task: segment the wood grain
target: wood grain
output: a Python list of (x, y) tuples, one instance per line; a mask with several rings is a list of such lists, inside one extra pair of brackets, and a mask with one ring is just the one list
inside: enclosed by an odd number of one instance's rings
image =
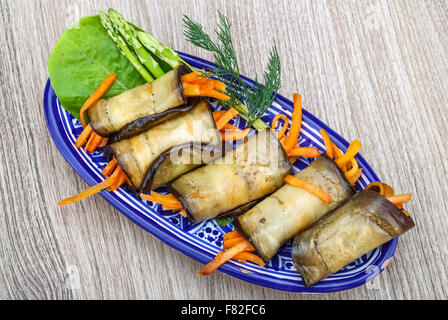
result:
[[(0, 122), (1, 126), (0, 145), (0, 206), (0, 298), (7, 299), (416, 299), (448, 299), (448, 243), (447, 239), (448, 185), (448, 2), (441, 0), (426, 1), (412, 0), (368, 1), (257, 1), (174, 1), (33, 1), (1, 0), (0, 8), (3, 29), (0, 35)], [(349, 140), (359, 138), (364, 143), (362, 152), (383, 180), (394, 186), (398, 192), (412, 192), (415, 198), (408, 207), (418, 226), (401, 238), (393, 261), (384, 273), (367, 285), (353, 290), (323, 295), (306, 295), (276, 291), (249, 284), (218, 272), (207, 278), (195, 276), (201, 265), (177, 252), (143, 231), (116, 211), (100, 197), (94, 197), (66, 208), (57, 208), (56, 203), (61, 199), (77, 193), (86, 186), (58, 152), (47, 131), (42, 104), (44, 85), (48, 77), (46, 65), (51, 50), (64, 30), (83, 16), (92, 14), (113, 7), (169, 45), (182, 51), (207, 58), (211, 57), (186, 42), (182, 34), (182, 13), (200, 21), (209, 32), (215, 27), (218, 9), (231, 18), (235, 43), (245, 76), (260, 78), (273, 38), (277, 41), (283, 66), (283, 86), (280, 93), (288, 97), (294, 92), (301, 92), (305, 107)]]

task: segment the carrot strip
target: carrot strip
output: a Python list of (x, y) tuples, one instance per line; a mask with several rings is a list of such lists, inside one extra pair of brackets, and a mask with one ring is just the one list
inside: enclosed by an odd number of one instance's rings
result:
[(253, 251), (254, 249), (252, 245), (247, 241), (243, 241), (222, 253), (217, 255), (214, 259), (202, 268), (198, 273), (198, 275), (209, 275), (217, 269), (226, 262), (230, 260), (236, 255), (242, 252), (247, 251)]
[(341, 150), (333, 143), (332, 143), (334, 155), (335, 158), (338, 158), (342, 156), (343, 154)]
[(86, 151), (92, 153), (95, 151), (102, 142), (104, 139), (104, 138), (94, 132), (93, 131), (91, 138), (92, 136), (92, 140), (89, 140), (89, 141), (86, 146)]
[(223, 130), (234, 131), (241, 131), (240, 129), (228, 123), (223, 127), (222, 131)]
[(201, 91), (199, 85), (190, 85), (192, 86), (184, 87), (184, 95), (187, 97), (199, 96), (201, 95)]
[(244, 237), (240, 236), (239, 237), (228, 239), (223, 241), (223, 247), (224, 249), (228, 249), (234, 246), (240, 242), (245, 241)]
[(208, 80), (208, 78), (203, 74), (204, 70), (200, 70), (202, 71), (197, 71), (186, 74), (181, 76), (181, 82), (184, 83), (196, 84), (200, 84)]
[(384, 188), (384, 192), (383, 196), (386, 197), (390, 197), (394, 195), (394, 189), (388, 185), (384, 183), (382, 183), (382, 184)]
[(201, 92), (203, 90), (213, 90), (215, 86), (214, 82), (212, 82), (214, 81), (209, 79), (204, 82), (200, 84), (200, 88)]
[(359, 140), (355, 139), (349, 146), (345, 154), (335, 160), (336, 164), (341, 168), (353, 158), (354, 158), (361, 148), (362, 144)]
[(109, 176), (117, 166), (118, 164), (118, 162), (114, 156), (113, 159), (103, 168), (102, 173), (105, 177)]
[(292, 119), (290, 131), (288, 137), (285, 142), (284, 145), (285, 149), (287, 153), (296, 145), (300, 134), (302, 119), (302, 114), (301, 95), (299, 94), (294, 94), (293, 97), (294, 106), (294, 110), (292, 115)]
[(387, 198), (393, 196), (394, 194), (394, 189), (388, 185), (387, 184), (376, 181), (371, 183), (365, 187), (365, 190), (369, 190), (370, 189), (374, 191)]
[(152, 195), (140, 194), (141, 198), (145, 200), (154, 202), (170, 208), (173, 209), (183, 209), (183, 207), (179, 200), (174, 197), (174, 195), (162, 195), (152, 191), (151, 194)]
[(246, 129), (239, 131), (235, 131), (225, 130), (224, 132), (220, 132), (221, 136), (221, 138), (223, 141), (227, 141), (232, 140), (232, 141), (239, 140), (244, 138), (249, 134), (250, 128), (246, 128)]
[(233, 118), (239, 114), (237, 110), (233, 108), (232, 108), (228, 110), (216, 121), (216, 124), (217, 130), (222, 130), (227, 123)]
[(213, 114), (213, 118), (215, 122), (219, 120), (217, 119), (219, 119), (228, 111), (224, 110), (217, 110), (219, 111), (214, 111)]
[(226, 86), (223, 82), (216, 80), (210, 80), (214, 85), (214, 89), (220, 91), (225, 92), (226, 90)]
[(364, 190), (371, 190), (376, 192), (383, 196), (384, 194), (384, 187), (382, 183), (377, 181), (375, 181), (366, 186)]
[(352, 158), (350, 162), (352, 166), (351, 169), (346, 171), (345, 173), (345, 177), (349, 180), (358, 174), (359, 167), (357, 162), (356, 159)]
[(80, 111), (80, 119), (83, 126), (84, 127), (86, 127), (86, 122), (85, 118), (84, 113), (98, 101), (109, 89), (113, 84), (116, 78), (116, 74), (115, 73), (111, 73), (111, 74), (107, 76), (105, 80), (103, 82), (87, 100), (82, 107)]
[(200, 96), (208, 97), (226, 101), (226, 100), (230, 100), (230, 97), (227, 95), (218, 91), (214, 90), (202, 90), (201, 88), (200, 92)]
[(322, 201), (327, 204), (331, 202), (331, 196), (327, 193), (318, 187), (311, 183), (305, 180), (298, 178), (294, 176), (290, 175), (286, 176), (284, 180), (286, 183), (295, 187), (304, 189), (311, 193), (317, 197)]
[(101, 142), (98, 146), (97, 148), (101, 148), (107, 145), (109, 139), (107, 138), (103, 138)]
[(280, 140), (285, 134), (289, 124), (289, 120), (285, 114), (278, 113), (273, 119), (271, 124), (271, 128), (274, 130), (276, 128), (278, 120), (280, 119), (283, 120), (284, 123), (279, 132), (277, 136), (278, 139)]
[(295, 163), (297, 161), (297, 157), (293, 156), (288, 156), (288, 159), (291, 165)]
[(388, 199), (388, 200), (396, 205), (405, 203), (411, 201), (412, 197), (412, 195), (411, 193), (407, 193), (407, 194), (394, 195), (386, 198)]
[(248, 252), (244, 251), (244, 252), (239, 253), (232, 258), (232, 259), (236, 260), (240, 260), (249, 261), (259, 265), (259, 266), (264, 267), (265, 264), (263, 260), (258, 256), (250, 252)]
[(349, 182), (353, 187), (354, 185), (362, 175), (363, 170), (361, 167), (356, 174), (352, 178), (348, 179)]
[(320, 156), (320, 153), (318, 149), (313, 147), (295, 147), (295, 148), (291, 150), (288, 154), (289, 155), (287, 156), (312, 158)]
[(63, 206), (71, 204), (82, 200), (95, 194), (96, 194), (113, 185), (116, 180), (118, 176), (120, 171), (119, 170), (115, 170), (113, 174), (102, 182), (96, 185), (92, 186), (78, 194), (72, 197), (64, 199), (58, 203), (58, 206)]
[(182, 85), (184, 90), (188, 88), (198, 88), (201, 87), (197, 84), (194, 84), (186, 82), (182, 83)]
[(126, 182), (127, 178), (126, 174), (124, 172), (121, 168), (122, 167), (118, 167), (119, 169), (119, 174), (115, 182), (109, 189), (109, 191), (114, 191), (116, 190), (122, 185)]
[(320, 132), (321, 134), (325, 145), (326, 151), (327, 156), (331, 159), (334, 159), (334, 154), (333, 143), (327, 132), (323, 129), (321, 129)]
[(87, 141), (91, 135), (91, 133), (94, 131), (89, 123), (83, 130), (80, 135), (77, 139), (75, 143), (75, 147), (77, 148), (81, 148)]
[(95, 137), (94, 133), (93, 131), (89, 138), (85, 146), (84, 150), (87, 151), (90, 146), (92, 142)]
[(238, 237), (241, 237), (241, 235), (237, 230), (233, 230), (233, 231), (227, 233), (223, 235), (223, 239), (226, 240)]

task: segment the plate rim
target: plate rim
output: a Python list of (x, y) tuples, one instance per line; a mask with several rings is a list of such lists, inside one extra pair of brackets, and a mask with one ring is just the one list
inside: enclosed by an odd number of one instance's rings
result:
[[(380, 262), (379, 271), (375, 270), (373, 276), (369, 271), (355, 279), (338, 279), (336, 284), (326, 283), (309, 287), (300, 286), (294, 281), (290, 279), (273, 279), (276, 281), (268, 281), (263, 274), (241, 272), (240, 267), (232, 264), (225, 264), (217, 270), (238, 279), (260, 286), (277, 290), (300, 293), (327, 293), (352, 289), (360, 286), (379, 275), (385, 269), (381, 266), (394, 255), (399, 240), (395, 237), (389, 243)], [(214, 256), (199, 247), (194, 247), (188, 244), (177, 235), (165, 229), (158, 228), (156, 224), (137, 213), (125, 202), (113, 197), (111, 193), (104, 191), (99, 194), (119, 212), (143, 229), (164, 243), (192, 259), (206, 265)], [(91, 186), (99, 182), (88, 170), (85, 165), (72, 151), (73, 146), (67, 144), (60, 132), (62, 124), (51, 109), (52, 86), (48, 78), (44, 93), (44, 112), (48, 131), (57, 148), (64, 158), (80, 177)], [(322, 121), (305, 109), (303, 109), (303, 118), (315, 129), (324, 128), (330, 136), (335, 144), (347, 148), (350, 143)], [(199, 64), (207, 68), (211, 68), (215, 65), (207, 60), (177, 51), (181, 58), (192, 64)], [(360, 154), (357, 158), (363, 168), (366, 168), (365, 173), (370, 181), (380, 181), (375, 172)], [(289, 112), (293, 112), (293, 102), (278, 93), (275, 100), (281, 107)], [(242, 79), (250, 86), (254, 85), (255, 81), (242, 75)]]

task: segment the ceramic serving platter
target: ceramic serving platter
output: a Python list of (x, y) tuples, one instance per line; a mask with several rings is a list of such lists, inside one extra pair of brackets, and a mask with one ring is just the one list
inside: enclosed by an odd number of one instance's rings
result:
[[(208, 263), (222, 247), (222, 235), (232, 230), (231, 224), (220, 226), (214, 219), (194, 225), (179, 214), (171, 211), (164, 211), (160, 205), (138, 199), (123, 187), (114, 192), (103, 191), (100, 195), (114, 207), (136, 224), (168, 245), (203, 264)], [(298, 272), (294, 268), (291, 257), (291, 247), (289, 243), (282, 247), (275, 257), (262, 268), (254, 264), (231, 261), (221, 266), (218, 270), (236, 278), (258, 285), (274, 289), (297, 292), (331, 292), (349, 289), (362, 285), (375, 277), (382, 271), (393, 254), (397, 244), (397, 237), (347, 266), (335, 274), (311, 287), (305, 287)], [(101, 150), (91, 154), (74, 147), (74, 142), (82, 130), (81, 123), (62, 108), (48, 80), (44, 95), (44, 107), (48, 129), (58, 149), (73, 168), (90, 186), (105, 180), (100, 171), (107, 164)], [(324, 146), (319, 130), (324, 128), (338, 147), (345, 153), (349, 143), (306, 110), (303, 110), (303, 123), (299, 142), (301, 146), (313, 146), (324, 152)], [(293, 105), (290, 100), (278, 95), (273, 104), (261, 118), (269, 124), (277, 113), (284, 113), (291, 119)], [(363, 189), (368, 183), (380, 180), (362, 156), (358, 154), (356, 158), (364, 173), (355, 186), (359, 190)], [(179, 53), (186, 62), (197, 68), (212, 68), (213, 64), (202, 59), (185, 54)], [(294, 165), (295, 172), (308, 166), (312, 159), (300, 158)], [(233, 124), (243, 129), (245, 124), (243, 119)], [(244, 81), (250, 86), (254, 85), (253, 81), (243, 77)], [(214, 103), (216, 109), (221, 108)], [(209, 281), (214, 281), (211, 275)], [(163, 188), (157, 191), (164, 192)]]

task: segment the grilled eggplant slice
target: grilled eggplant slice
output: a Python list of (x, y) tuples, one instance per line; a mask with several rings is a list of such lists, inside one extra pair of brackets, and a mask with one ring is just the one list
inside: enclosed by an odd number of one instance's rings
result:
[(331, 196), (332, 200), (329, 204), (325, 204), (317, 197), (305, 190), (287, 184), (259, 203), (253, 208), (237, 218), (233, 223), (236, 229), (240, 231), (255, 247), (259, 255), (265, 262), (269, 261), (284, 243), (311, 225), (342, 202), (353, 195), (354, 191), (334, 161), (323, 154), (317, 158), (306, 168), (299, 172), (295, 176), (310, 182), (324, 190)]
[(169, 185), (170, 191), (174, 193), (182, 203), (187, 214), (194, 223), (217, 217), (231, 216), (241, 213), (239, 209), (243, 206), (245, 210), (254, 205), (260, 200), (282, 186), (284, 177), (291, 172), (291, 166), (283, 147), (269, 128), (247, 139), (232, 151), (227, 153), (221, 158), (207, 165), (182, 176), (177, 179)]
[(181, 66), (167, 73), (163, 76), (150, 83), (134, 88), (114, 97), (107, 99), (101, 99), (87, 111), (88, 118), (93, 129), (101, 136), (111, 138), (111, 143), (140, 134), (158, 123), (169, 118), (192, 109), (195, 103), (188, 103), (184, 95), (181, 80), (182, 75), (191, 71), (186, 65)]
[[(127, 175), (134, 187), (141, 192), (150, 190), (155, 188), (153, 177), (157, 177), (157, 187), (196, 167), (201, 165), (207, 156), (201, 157), (194, 163), (185, 163), (184, 159), (172, 150), (189, 149), (200, 150), (221, 150), (221, 140), (214, 121), (211, 110), (206, 100), (203, 99), (190, 111), (160, 124), (137, 136), (110, 144), (109, 147), (120, 165)], [(163, 170), (170, 173), (165, 175), (158, 174), (158, 169), (167, 167), (171, 170)], [(161, 161), (161, 157), (170, 161)], [(176, 149), (172, 148), (180, 146)]]
[(295, 268), (299, 271), (306, 286), (310, 286), (318, 282), (341, 269), (346, 265), (395, 237), (399, 236), (413, 227), (414, 223), (411, 218), (403, 213), (399, 208), (382, 196), (371, 190), (365, 190), (360, 192), (308, 230), (297, 235), (294, 239), (292, 253)]

